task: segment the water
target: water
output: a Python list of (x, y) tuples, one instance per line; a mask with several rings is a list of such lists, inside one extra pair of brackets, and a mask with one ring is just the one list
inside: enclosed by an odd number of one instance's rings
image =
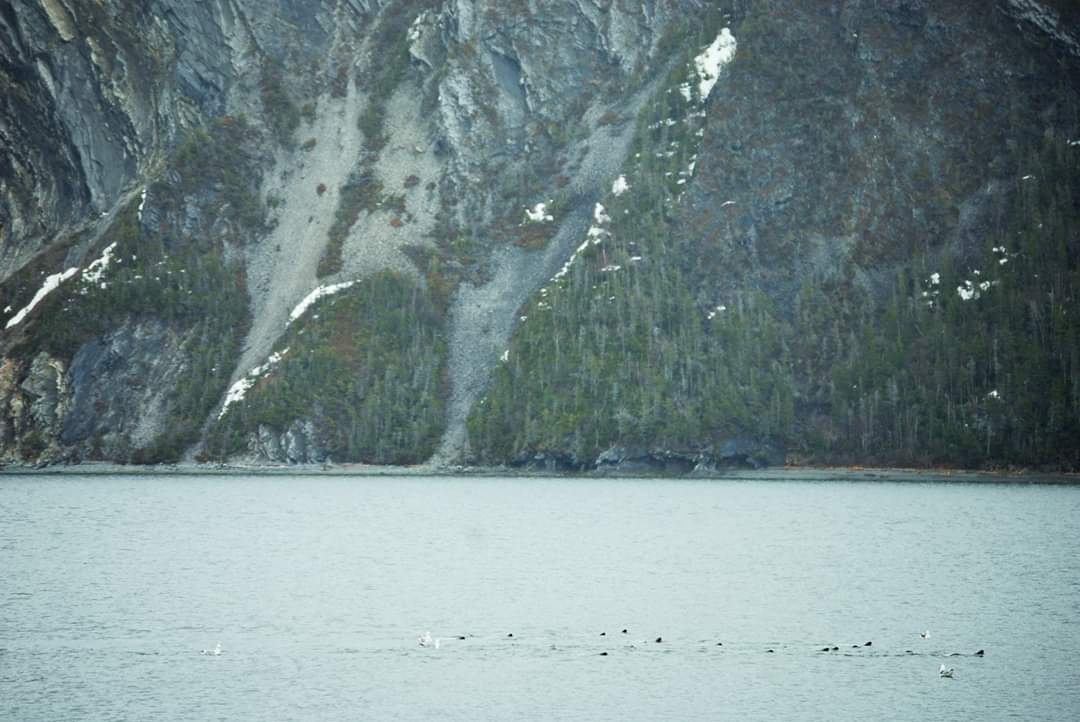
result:
[[(1080, 487), (932, 483), (291, 477), (71, 476), (0, 477), (0, 718), (17, 720), (112, 719), (540, 719), (1073, 720), (1080, 714)], [(448, 639), (437, 650), (416, 645), (418, 632)], [(937, 677), (942, 662), (956, 668), (955, 680)], [(945, 657), (983, 648), (986, 657)], [(222, 656), (199, 655), (220, 640)]]

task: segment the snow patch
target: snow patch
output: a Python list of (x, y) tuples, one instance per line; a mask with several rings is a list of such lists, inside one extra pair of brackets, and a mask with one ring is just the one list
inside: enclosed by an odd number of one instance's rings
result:
[(694, 59), (694, 67), (698, 76), (698, 95), (702, 102), (706, 100), (719, 78), (720, 70), (734, 59), (737, 45), (736, 41), (729, 28), (724, 27), (711, 45)]
[(145, 188), (141, 191), (140, 203), (137, 210), (138, 220), (141, 222), (143, 214), (143, 210), (145, 206), (147, 195), (147, 188), (143, 187)]
[(987, 291), (992, 287), (998, 285), (999, 281), (983, 281), (976, 284), (969, 280), (965, 280), (963, 285), (957, 287), (958, 294), (962, 300), (966, 301), (973, 300), (977, 300)]
[(629, 190), (630, 186), (627, 181), (625, 175), (621, 175), (614, 181), (611, 193), (617, 197)]
[(711, 320), (717, 315), (727, 310), (726, 305), (718, 305), (713, 309), (712, 309), (706, 313), (707, 320)]
[(49, 276), (45, 280), (42, 286), (36, 293), (29, 303), (7, 322), (5, 328), (9, 329), (18, 324), (51, 292), (57, 288), (63, 282), (75, 275), (80, 270), (77, 268), (70, 268), (66, 270)]
[(410, 44), (415, 43), (420, 37), (422, 33), (422, 26), (426, 19), (428, 14), (428, 11), (423, 11), (415, 18), (410, 27), (407, 34), (407, 39)]
[(101, 281), (103, 275), (110, 265), (112, 260), (112, 254), (118, 243), (114, 242), (105, 248), (101, 256), (86, 267), (81, 276), (81, 280), (88, 284), (100, 284), (100, 288), (105, 288), (107, 284)]
[(242, 400), (251, 387), (270, 370), (288, 353), (289, 349), (287, 348), (280, 352), (272, 353), (265, 363), (252, 369), (244, 376), (233, 384), (227, 392), (223, 406), (218, 416), (219, 421), (223, 417), (230, 406)]
[(609, 232), (596, 226), (590, 226), (586, 235), (587, 239), (591, 240), (594, 244), (598, 244), (602, 239), (610, 234)]
[(356, 281), (348, 281), (341, 283), (318, 287), (310, 293), (294, 308), (290, 314), (286, 325), (290, 324), (297, 319), (301, 317), (312, 304), (324, 297), (337, 293), (350, 287), (356, 283)]
[(526, 208), (525, 212), (528, 222), (536, 223), (551, 222), (554, 220), (553, 215), (547, 212), (547, 207), (549, 203), (537, 203), (531, 210)]
[[(590, 243), (590, 238), (587, 238), (571, 255), (570, 257), (557, 273), (552, 277), (552, 281), (558, 280), (566, 275), (572, 266), (578, 255), (587, 248)], [(600, 242), (597, 239), (594, 243)]]

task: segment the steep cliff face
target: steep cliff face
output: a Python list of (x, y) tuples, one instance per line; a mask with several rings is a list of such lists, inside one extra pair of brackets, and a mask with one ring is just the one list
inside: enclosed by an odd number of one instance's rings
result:
[[(896, 272), (929, 262), (969, 265), (982, 257), (987, 235), (1004, 224), (1016, 194), (1017, 161), (1051, 134), (1076, 133), (1077, 47), (1069, 4), (1016, 0), (982, 3), (735, 1), (714, 6), (689, 0), (385, 0), (238, 0), (96, 3), (89, 0), (18, 0), (0, 9), (0, 250), (2, 454), (6, 460), (231, 458), (260, 461), (505, 462), (538, 457), (586, 467), (598, 458), (685, 459), (707, 466), (737, 446), (737, 458), (773, 459), (808, 427), (781, 423), (785, 407), (797, 418), (826, 417), (821, 381), (774, 372), (774, 427), (760, 429), (715, 394), (757, 398), (754, 384), (724, 385), (707, 370), (714, 363), (732, 373), (769, 361), (738, 349), (710, 324), (721, 307), (773, 305), (794, 310), (809, 288), (846, 288), (877, 308), (893, 290)], [(565, 349), (598, 330), (580, 310), (537, 325), (549, 308), (612, 302), (627, 308), (609, 323), (636, 328), (704, 370), (707, 380), (655, 392), (649, 403), (619, 389), (647, 382), (603, 363), (611, 349), (566, 356)], [(788, 352), (791, 312), (754, 316), (762, 354)], [(694, 327), (643, 310), (683, 295)], [(691, 407), (699, 420), (668, 439), (652, 432)], [(630, 353), (619, 363), (667, 368), (654, 356)], [(835, 322), (841, 335), (859, 333), (851, 314)], [(619, 278), (633, 266), (656, 276)]]

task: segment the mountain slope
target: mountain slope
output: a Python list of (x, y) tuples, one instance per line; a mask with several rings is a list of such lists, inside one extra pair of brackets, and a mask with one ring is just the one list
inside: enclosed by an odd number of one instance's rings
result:
[(1016, 0), (985, 3), (739, 1), (713, 5), (687, 0), (496, 2), (480, 0), (112, 3), (20, 0), (0, 13), (0, 135), (0, 250), (2, 455), (11, 461), (232, 459), (251, 461), (498, 464), (684, 470), (730, 463), (812, 462), (1078, 466), (1077, 326), (1069, 310), (1077, 284), (1079, 128), (1077, 14), (1070, 4)]

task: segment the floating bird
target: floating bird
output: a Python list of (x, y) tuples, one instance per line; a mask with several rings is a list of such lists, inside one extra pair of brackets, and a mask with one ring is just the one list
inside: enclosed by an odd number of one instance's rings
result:
[(622, 635), (623, 634), (627, 634), (628, 633), (628, 629), (625, 628), (621, 630)]
[(599, 654), (599, 656), (609, 656), (609, 653), (605, 651)]
[(767, 648), (766, 653), (775, 653), (773, 649), (768, 649)]
[(661, 639), (663, 638), (658, 636), (655, 640), (655, 643), (660, 643), (664, 640)]
[(512, 638), (514, 636), (513, 633), (508, 633), (507, 636), (508, 638)]
[(429, 630), (422, 635), (419, 635), (417, 639), (418, 645), (422, 647), (426, 647), (436, 645), (436, 640), (433, 639)]
[(839, 649), (839, 647), (837, 646), (833, 646), (832, 649), (832, 651), (838, 651)]
[(922, 639), (929, 639), (930, 637), (930, 632), (931, 631), (927, 630), (919, 634)]
[(723, 646), (722, 642), (718, 642), (717, 641), (716, 646)]
[(942, 663), (939, 670), (939, 676), (945, 678), (954, 678), (954, 668), (948, 668)]
[(201, 650), (200, 654), (204, 655), (215, 656), (220, 656), (222, 653), (222, 645), (218, 641), (213, 649), (205, 649)]
[(600, 636), (606, 636), (606, 632), (602, 632), (601, 631)]
[(974, 656), (978, 656), (980, 657), (984, 656), (985, 652), (983, 649), (981, 649), (974, 653)]

